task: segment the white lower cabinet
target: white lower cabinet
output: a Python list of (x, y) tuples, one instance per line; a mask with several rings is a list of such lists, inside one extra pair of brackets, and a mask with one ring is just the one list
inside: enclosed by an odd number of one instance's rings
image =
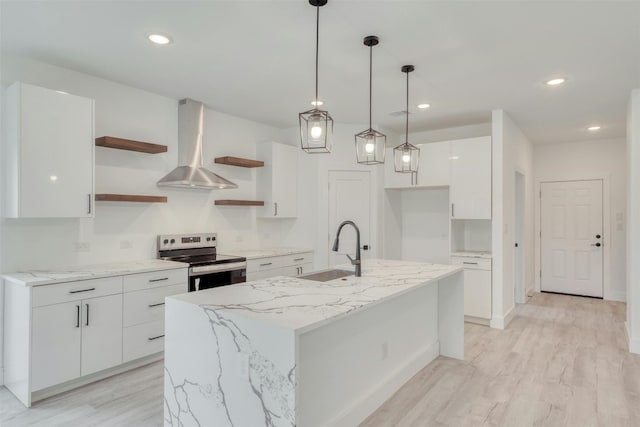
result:
[(451, 257), (451, 263), (464, 266), (464, 314), (469, 317), (479, 319), (490, 320), (492, 315), (492, 277), (491, 260), (471, 257)]
[(80, 374), (84, 376), (122, 364), (122, 294), (108, 296), (94, 298), (81, 301), (82, 305), (81, 327), (82, 335)]
[(35, 391), (57, 384), (72, 380), (80, 376), (81, 340), (80, 301), (33, 308), (32, 316), (32, 351), (31, 388)]
[(296, 276), (313, 271), (313, 252), (303, 252), (294, 254), (262, 258), (251, 259), (247, 260), (247, 281), (255, 281), (277, 276)]
[(35, 400), (72, 388), (89, 381), (86, 376), (93, 380), (102, 378), (129, 368), (119, 365), (164, 351), (164, 297), (187, 292), (188, 286), (188, 268), (143, 273), (30, 287), (5, 281), (4, 307), (5, 311), (4, 333), (5, 343), (5, 386), (27, 407)]

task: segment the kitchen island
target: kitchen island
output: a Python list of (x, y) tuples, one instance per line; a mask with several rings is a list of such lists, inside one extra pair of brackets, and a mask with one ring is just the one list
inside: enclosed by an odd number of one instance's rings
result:
[(165, 377), (165, 426), (223, 426), (246, 427), (269, 426), (355, 426), (376, 409), (410, 378), (439, 355), (462, 359), (464, 355), (463, 275), (461, 267), (457, 266), (387, 260), (364, 260), (362, 277), (349, 276), (326, 282), (309, 281), (303, 278), (279, 277), (170, 297), (166, 298)]

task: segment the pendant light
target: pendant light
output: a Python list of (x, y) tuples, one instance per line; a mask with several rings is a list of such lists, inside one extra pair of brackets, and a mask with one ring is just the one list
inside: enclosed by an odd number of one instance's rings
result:
[(364, 38), (364, 45), (369, 47), (370, 52), (369, 59), (369, 128), (355, 135), (356, 154), (358, 163), (368, 165), (384, 163), (385, 153), (386, 135), (372, 128), (372, 48), (380, 43), (377, 36), (368, 36)]
[(418, 171), (418, 167), (420, 150), (416, 147), (408, 142), (408, 130), (409, 108), (409, 73), (414, 71), (414, 65), (406, 65), (401, 68), (401, 71), (407, 75), (406, 94), (406, 112), (405, 143), (402, 144), (394, 148), (394, 164), (395, 172), (402, 173), (413, 173)]
[(314, 109), (299, 113), (299, 120), (301, 143), (301, 148), (308, 153), (327, 153), (331, 152), (331, 148), (333, 128), (333, 121), (328, 111), (319, 110), (318, 89), (318, 61), (319, 39), (319, 13), (320, 7), (325, 6), (328, 0), (309, 0), (309, 3), (316, 8), (316, 35), (315, 80), (315, 96)]

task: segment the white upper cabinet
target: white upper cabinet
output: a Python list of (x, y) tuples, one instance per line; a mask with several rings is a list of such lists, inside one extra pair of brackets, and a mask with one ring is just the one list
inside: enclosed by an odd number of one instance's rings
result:
[(447, 140), (443, 142), (420, 144), (416, 146), (420, 149), (420, 156), (416, 182), (417, 186), (448, 186), (450, 183), (450, 144)]
[(6, 216), (11, 217), (93, 217), (94, 199), (94, 100), (22, 83), (15, 83), (6, 90), (5, 120), (5, 135), (6, 173)]
[(293, 218), (297, 216), (297, 163), (298, 147), (273, 142), (258, 144), (257, 149), (257, 157), (265, 163), (263, 168), (259, 168), (257, 172), (257, 195), (259, 200), (264, 200), (266, 206), (258, 211), (258, 217), (267, 218)]
[(443, 142), (429, 143), (416, 145), (420, 150), (420, 157), (418, 171), (412, 178), (412, 173), (395, 173), (393, 153), (393, 148), (387, 148), (385, 162), (385, 188), (405, 188), (419, 186), (448, 186), (450, 178), (449, 155), (450, 157), (450, 144), (447, 140)]
[(450, 213), (452, 218), (461, 219), (491, 219), (491, 195), (492, 177), (491, 136), (450, 141), (450, 167), (451, 165), (450, 184)]

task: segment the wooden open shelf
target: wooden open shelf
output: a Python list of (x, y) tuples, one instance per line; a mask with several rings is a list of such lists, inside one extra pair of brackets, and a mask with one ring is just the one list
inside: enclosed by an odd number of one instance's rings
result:
[(127, 202), (155, 203), (167, 203), (167, 196), (157, 196), (135, 195), (113, 194), (95, 194), (95, 200), (98, 201)]
[(103, 136), (95, 139), (96, 146), (139, 152), (153, 154), (167, 152), (167, 146), (163, 145), (155, 144), (120, 138), (108, 136)]
[(220, 206), (264, 206), (264, 201), (242, 200), (215, 200), (215, 205)]
[(228, 165), (248, 168), (263, 167), (265, 162), (256, 160), (242, 158), (229, 156), (219, 157), (214, 159), (215, 163)]

